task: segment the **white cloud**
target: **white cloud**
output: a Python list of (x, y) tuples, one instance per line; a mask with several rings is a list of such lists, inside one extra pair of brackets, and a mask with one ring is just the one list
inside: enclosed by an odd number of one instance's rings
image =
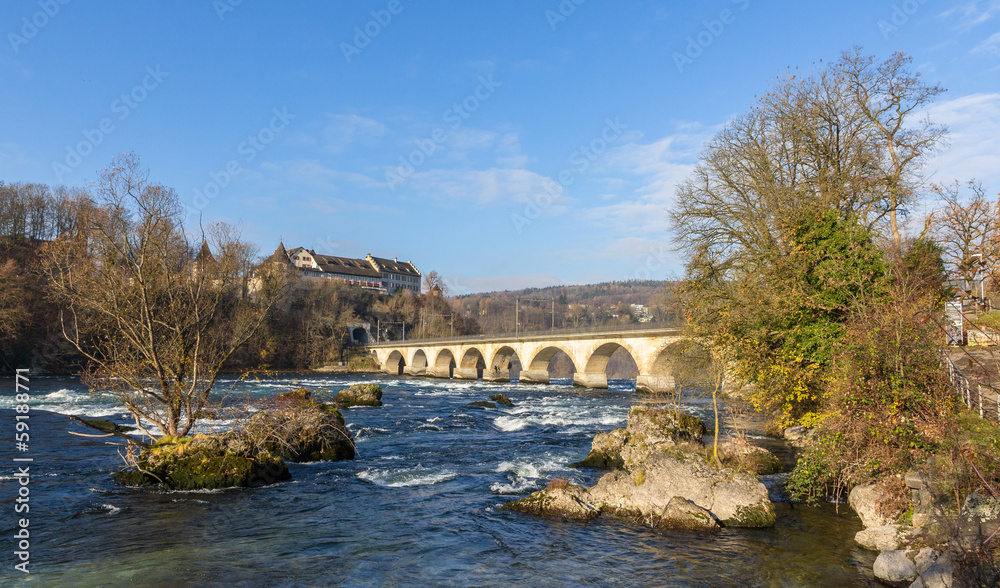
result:
[(988, 21), (998, 14), (1000, 14), (1000, 0), (972, 0), (972, 1), (956, 6), (943, 12), (941, 16), (946, 18), (957, 17), (961, 23), (958, 24), (964, 28), (970, 28)]
[(991, 190), (1000, 189), (1000, 93), (980, 93), (960, 97), (937, 104), (928, 110), (929, 117), (934, 123), (948, 125), (950, 145), (929, 161), (927, 171), (931, 180), (940, 183), (945, 183), (953, 180), (966, 181), (973, 178), (983, 181), (985, 186)]
[(409, 191), (416, 193), (423, 197), (440, 201), (470, 201), (482, 204), (500, 201), (526, 203), (545, 190), (545, 186), (552, 184), (552, 179), (524, 169), (495, 167), (482, 170), (448, 170), (438, 169), (415, 173), (405, 184)]
[(368, 146), (376, 145), (379, 140), (389, 132), (388, 127), (379, 121), (351, 113), (353, 114), (327, 114), (327, 125), (322, 130), (322, 139), (325, 147), (335, 153), (339, 153), (348, 147), (356, 143)]
[(972, 50), (973, 53), (986, 53), (1000, 56), (1000, 31), (992, 35)]

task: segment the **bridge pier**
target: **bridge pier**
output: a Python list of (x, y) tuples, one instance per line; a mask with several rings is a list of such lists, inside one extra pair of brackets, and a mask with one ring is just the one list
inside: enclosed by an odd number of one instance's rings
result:
[(573, 379), (574, 386), (597, 389), (604, 389), (608, 388), (607, 376), (605, 372), (595, 373), (575, 372)]
[(636, 379), (636, 393), (654, 394), (673, 393), (675, 390), (675, 382), (673, 377), (668, 375), (655, 376), (651, 375), (638, 375)]
[(431, 366), (423, 375), (426, 377), (431, 377), (445, 379), (450, 379), (452, 376), (452, 368), (448, 367), (440, 368)]
[(549, 384), (549, 374), (547, 370), (529, 370), (525, 369), (520, 372), (519, 381), (521, 383)]
[(414, 376), (422, 376), (427, 375), (426, 373), (427, 371), (425, 367), (404, 366), (404, 374)]
[(503, 370), (497, 369), (492, 371), (488, 370), (484, 370), (482, 377), (484, 381), (497, 382), (510, 382), (510, 375), (509, 370)]
[(478, 380), (483, 374), (483, 369), (473, 367), (471, 368), (459, 367), (456, 368), (452, 377), (455, 379), (472, 380)]

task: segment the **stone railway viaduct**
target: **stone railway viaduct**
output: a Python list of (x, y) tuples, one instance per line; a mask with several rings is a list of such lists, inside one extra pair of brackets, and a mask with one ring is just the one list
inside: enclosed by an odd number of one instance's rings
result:
[(387, 342), (367, 346), (378, 360), (384, 372), (390, 374), (491, 381), (510, 381), (511, 366), (520, 363), (521, 367), (519, 381), (523, 383), (549, 383), (548, 366), (555, 354), (561, 351), (567, 354), (576, 368), (573, 384), (589, 388), (607, 388), (606, 366), (611, 356), (619, 349), (626, 349), (638, 367), (636, 382), (637, 391), (656, 393), (674, 391), (672, 371), (677, 342), (681, 339), (680, 329), (650, 328), (638, 330), (624, 330), (586, 333), (543, 333), (515, 337), (494, 336)]

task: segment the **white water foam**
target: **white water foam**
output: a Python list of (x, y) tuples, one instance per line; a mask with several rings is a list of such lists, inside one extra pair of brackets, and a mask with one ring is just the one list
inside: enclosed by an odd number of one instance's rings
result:
[(435, 470), (417, 465), (417, 467), (408, 469), (369, 469), (358, 473), (357, 478), (385, 487), (403, 487), (431, 485), (455, 479), (458, 474), (449, 470)]

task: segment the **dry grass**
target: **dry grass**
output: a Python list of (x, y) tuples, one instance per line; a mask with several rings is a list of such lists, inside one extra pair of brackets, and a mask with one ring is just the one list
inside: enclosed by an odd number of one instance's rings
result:
[(549, 490), (554, 489), (559, 489), (566, 488), (569, 484), (569, 480), (564, 477), (560, 477), (550, 480), (547, 484), (545, 488)]

